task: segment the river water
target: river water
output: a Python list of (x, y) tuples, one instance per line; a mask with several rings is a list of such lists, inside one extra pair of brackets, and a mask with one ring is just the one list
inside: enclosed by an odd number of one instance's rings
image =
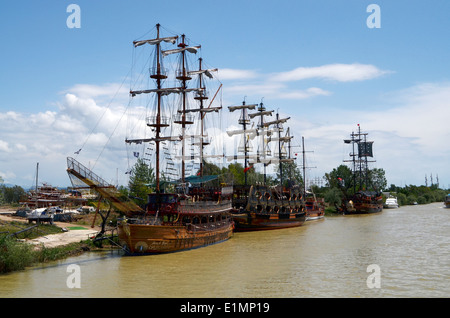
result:
[(99, 297), (204, 298), (244, 298), (365, 297), (450, 297), (450, 209), (444, 208), (442, 202), (428, 205), (407, 206), (369, 215), (345, 216), (330, 216), (322, 220), (306, 222), (304, 226), (298, 228), (249, 233), (236, 233), (229, 241), (198, 249), (169, 254), (129, 257), (117, 251), (91, 252), (75, 257), (0, 276), (0, 297)]

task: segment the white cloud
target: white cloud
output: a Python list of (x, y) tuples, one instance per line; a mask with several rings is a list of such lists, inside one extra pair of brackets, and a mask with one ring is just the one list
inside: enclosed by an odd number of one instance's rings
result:
[(4, 141), (5, 140), (0, 140), (0, 152), (10, 152), (10, 150), (8, 142)]
[(272, 80), (285, 82), (286, 81), (294, 81), (317, 78), (342, 82), (361, 81), (376, 78), (390, 72), (382, 70), (373, 65), (354, 63), (352, 64), (331, 64), (315, 67), (300, 67), (290, 71), (278, 73), (273, 76)]
[[(113, 105), (104, 106), (97, 104), (97, 101), (88, 96), (97, 94), (97, 100), (106, 96), (111, 99), (106, 92), (102, 93), (95, 91), (100, 85), (90, 89), (88, 85), (77, 85), (75, 90), (80, 93), (82, 87), (85, 92), (82, 97), (72, 93), (66, 93), (58, 103), (57, 111), (46, 110), (29, 114), (10, 111), (0, 114), (0, 119), (2, 123), (0, 127), (0, 153), (8, 154), (1, 157), (1, 171), (6, 183), (18, 184), (27, 187), (33, 184), (33, 174), (36, 163), (40, 161), (40, 179), (49, 181), (55, 185), (69, 185), (69, 179), (65, 173), (67, 156), (74, 156), (74, 152), (84, 146), (83, 151), (87, 162), (94, 163), (102, 150), (106, 148), (117, 149), (114, 144), (119, 142), (124, 151), (124, 136), (120, 134), (124, 129), (124, 125), (121, 121), (125, 108), (121, 106)], [(112, 158), (105, 161), (117, 161), (117, 156), (110, 154)]]
[(106, 83), (108, 84), (101, 85), (81, 84), (77, 84), (72, 87), (63, 93), (69, 92), (76, 95), (81, 98), (95, 98), (107, 96), (108, 98), (112, 98), (116, 94), (127, 94), (128, 92), (126, 87), (121, 84), (115, 83)]
[[(341, 164), (343, 159), (347, 159), (349, 150), (345, 148), (343, 141), (356, 127), (359, 122), (363, 128), (375, 142), (374, 146), (376, 165), (386, 170), (389, 183), (402, 184), (421, 184), (425, 173), (438, 174), (442, 184), (450, 184), (450, 176), (447, 171), (450, 148), (445, 146), (450, 137), (448, 122), (450, 115), (450, 83), (426, 83), (403, 90), (386, 94), (382, 111), (375, 105), (360, 112), (336, 109), (330, 104), (330, 111), (322, 111), (315, 121), (303, 115), (302, 107), (293, 109), (288, 114), (297, 145), (304, 135), (308, 150), (314, 151), (312, 165), (318, 167), (310, 172), (319, 177)], [(36, 162), (40, 162), (42, 180), (58, 185), (69, 185), (69, 179), (65, 173), (67, 156), (75, 156), (74, 152), (83, 147), (78, 159), (87, 166), (93, 167), (95, 172), (109, 181), (116, 176), (117, 168), (123, 180), (127, 164), (127, 156), (124, 136), (128, 123), (136, 123), (141, 120), (136, 115), (136, 108), (129, 109), (134, 116), (129, 120), (123, 120), (124, 106), (101, 105), (96, 98), (81, 97), (73, 93), (68, 93), (62, 97), (57, 111), (43, 111), (32, 114), (25, 114), (11, 111), (0, 113), (1, 124), (0, 129), (0, 153), (7, 154), (1, 157), (1, 174), (5, 182), (27, 186), (32, 185)], [(282, 83), (271, 86), (269, 82), (264, 82), (259, 93), (267, 93), (273, 97), (280, 96), (295, 98), (304, 98), (332, 94), (318, 87), (302, 89), (290, 89)], [(239, 114), (229, 113), (225, 107), (220, 126), (223, 132), (218, 131), (219, 125), (211, 126), (211, 136), (219, 137), (221, 145), (220, 149), (226, 148), (228, 154), (236, 146), (235, 141), (229, 138), (224, 131), (232, 128), (227, 126), (231, 123), (236, 124)], [(239, 91), (237, 87), (235, 93), (245, 94), (245, 90)], [(259, 89), (256, 83), (253, 89)]]
[(362, 130), (369, 133), (370, 139), (374, 141), (374, 153), (376, 162), (373, 166), (385, 169), (388, 183), (394, 183), (398, 185), (413, 184), (423, 184), (424, 174), (437, 174), (445, 187), (450, 183), (450, 175), (447, 168), (450, 155), (450, 147), (446, 147), (450, 136), (450, 130), (447, 125), (450, 117), (450, 83), (427, 83), (414, 86), (404, 90), (388, 93), (382, 111), (375, 105), (363, 111), (355, 111), (337, 110), (321, 113), (321, 122), (312, 123), (303, 122), (299, 123), (299, 118), (293, 117), (293, 125), (296, 136), (304, 136), (314, 152), (318, 175), (322, 175), (338, 165), (343, 164), (343, 160), (349, 158), (350, 149), (344, 145), (343, 139), (347, 138), (352, 131), (356, 131), (357, 124), (361, 124)]
[(282, 95), (281, 97), (285, 99), (303, 99), (310, 98), (316, 96), (327, 96), (333, 94), (330, 92), (316, 87), (312, 87), (304, 90), (296, 90), (290, 91)]
[(332, 95), (332, 92), (320, 87), (310, 87), (307, 81), (303, 88), (299, 88), (296, 82), (301, 80), (318, 79), (329, 80), (339, 82), (348, 82), (361, 81), (373, 79), (391, 72), (382, 70), (373, 65), (354, 63), (352, 64), (331, 64), (315, 67), (300, 67), (290, 71), (268, 74), (257, 73), (255, 71), (230, 69), (218, 70), (224, 74), (223, 79), (229, 81), (224, 89), (227, 95), (235, 95), (264, 98), (279, 99), (300, 100), (312, 98), (318, 96), (327, 96)]
[(222, 69), (218, 69), (218, 76), (220, 80), (227, 80), (246, 79), (252, 79), (258, 77), (258, 73), (256, 71), (250, 70), (245, 70), (233, 69), (226, 68)]
[(248, 94), (264, 96), (273, 95), (277, 94), (280, 90), (284, 88), (285, 86), (279, 83), (270, 83), (264, 82), (266, 83), (239, 83), (235, 85), (229, 86), (225, 88), (227, 94), (240, 95), (244, 95)]

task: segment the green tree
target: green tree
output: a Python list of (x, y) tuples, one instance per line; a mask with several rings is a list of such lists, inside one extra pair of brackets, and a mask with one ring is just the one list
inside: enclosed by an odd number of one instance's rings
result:
[(144, 160), (139, 158), (136, 163), (131, 170), (129, 181), (129, 195), (139, 201), (138, 204), (141, 204), (146, 201), (147, 194), (151, 192), (155, 182), (155, 176), (153, 168), (147, 164)]
[(374, 189), (380, 191), (386, 188), (387, 184), (387, 182), (384, 169), (380, 168), (375, 168), (370, 170), (369, 171), (369, 184), (371, 184)]
[(325, 192), (324, 197), (325, 202), (331, 205), (332, 205), (336, 208), (336, 212), (338, 210), (342, 203), (342, 199), (343, 193), (338, 188), (334, 187), (329, 189)]
[(331, 188), (340, 188), (346, 193), (353, 189), (353, 174), (350, 168), (345, 165), (340, 165), (339, 167), (335, 168), (329, 173), (325, 173), (325, 178), (327, 182), (327, 186)]
[(407, 200), (407, 196), (403, 193), (398, 193), (397, 196), (397, 201), (400, 206), (405, 205), (407, 205), (408, 201)]
[[(284, 163), (282, 164), (283, 184), (284, 186), (288, 186), (290, 182), (294, 184), (299, 185), (303, 183), (302, 173), (301, 171), (294, 162), (290, 162), (288, 163)], [(280, 182), (280, 170), (279, 165), (277, 170), (276, 181), (278, 185)]]
[(1, 184), (0, 189), (0, 193), (1, 191), (0, 198), (6, 203), (11, 204), (13, 203), (18, 204), (21, 199), (21, 198), (26, 196), (26, 193), (22, 187), (16, 185), (12, 187), (7, 187)]

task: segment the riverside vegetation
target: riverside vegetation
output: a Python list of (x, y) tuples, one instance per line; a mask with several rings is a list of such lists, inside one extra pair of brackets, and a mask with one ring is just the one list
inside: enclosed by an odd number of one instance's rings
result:
[(92, 243), (88, 240), (77, 243), (73, 243), (59, 247), (48, 248), (44, 246), (36, 246), (23, 242), (27, 239), (32, 239), (40, 236), (52, 234), (61, 233), (62, 229), (53, 225), (42, 224), (34, 227), (28, 231), (24, 231), (24, 223), (15, 221), (10, 222), (0, 221), (0, 274), (24, 269), (35, 264), (58, 260), (71, 256), (78, 255), (92, 248)]

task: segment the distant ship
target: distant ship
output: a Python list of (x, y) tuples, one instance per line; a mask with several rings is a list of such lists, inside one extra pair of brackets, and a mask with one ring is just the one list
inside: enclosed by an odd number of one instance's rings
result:
[(399, 206), (396, 197), (391, 196), (387, 198), (383, 206), (385, 208), (398, 208)]
[(445, 197), (444, 204), (446, 208), (450, 208), (450, 194), (449, 194)]
[[(279, 113), (273, 121), (265, 121), (265, 116), (272, 116), (273, 110), (266, 110), (264, 104), (247, 104), (243, 101), (242, 105), (228, 107), (231, 112), (237, 110), (241, 112), (239, 123), (243, 129), (226, 132), (230, 136), (237, 135), (241, 136), (237, 155), (228, 156), (228, 160), (239, 159), (244, 159), (244, 167), (245, 181), (244, 185), (233, 185), (233, 210), (232, 217), (235, 224), (235, 231), (255, 231), (288, 228), (301, 226), (306, 221), (304, 194), (300, 185), (296, 185), (289, 181), (283, 174), (283, 164), (294, 162), (287, 150), (293, 136), (290, 136), (289, 127), (284, 135), (283, 123), (287, 122), (289, 118), (280, 118)], [(264, 169), (264, 181), (259, 184), (249, 184), (247, 177), (247, 171), (256, 164), (262, 164)], [(275, 186), (266, 185), (266, 167), (272, 164), (278, 165), (280, 176), (280, 183)], [(250, 141), (255, 138), (258, 143), (257, 151), (253, 153), (253, 148)], [(269, 146), (269, 142), (276, 142), (274, 156)], [(251, 119), (258, 118), (259, 122), (256, 127), (251, 125)], [(249, 114), (247, 110), (255, 110), (257, 106), (257, 111)], [(287, 180), (287, 185), (282, 181)]]
[(370, 189), (368, 174), (369, 170), (368, 165), (369, 162), (375, 162), (374, 160), (369, 161), (367, 157), (373, 157), (373, 153), (372, 149), (373, 141), (367, 141), (367, 137), (368, 133), (362, 133), (360, 125), (358, 123), (358, 130), (356, 133), (352, 132), (349, 139), (344, 140), (345, 144), (352, 144), (352, 151), (350, 154), (351, 160), (343, 160), (346, 162), (352, 162), (353, 182), (353, 194), (346, 194), (342, 206), (342, 210), (344, 214), (363, 214), (380, 212), (383, 208), (383, 200), (379, 189)]

